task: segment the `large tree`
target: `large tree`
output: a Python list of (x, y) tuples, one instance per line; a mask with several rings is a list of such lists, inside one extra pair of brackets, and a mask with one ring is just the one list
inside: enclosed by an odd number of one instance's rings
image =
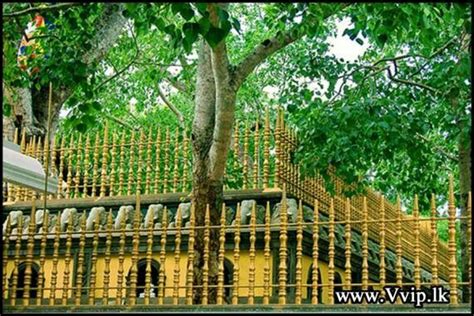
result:
[[(79, 37), (72, 40), (78, 47), (94, 34), (117, 39), (109, 41), (107, 54), (98, 54), (102, 62), (83, 72), (78, 86), (72, 79), (69, 99), (65, 104), (72, 114), (64, 128), (87, 128), (97, 121), (96, 115), (119, 116), (126, 121), (133, 113), (135, 123), (154, 124), (165, 116), (167, 123), (184, 125), (191, 128), (193, 159), (193, 186), (192, 199), (196, 206), (196, 223), (203, 226), (206, 205), (210, 205), (211, 223), (218, 224), (223, 191), (223, 175), (235, 117), (252, 104), (257, 104), (255, 113), (259, 113), (258, 104), (262, 99), (261, 89), (266, 85), (280, 85), (281, 103), (303, 120), (297, 121), (304, 136), (302, 146), (307, 155), (302, 157), (307, 167), (323, 172), (328, 164), (335, 165), (338, 172), (350, 182), (354, 174), (364, 179), (368, 170), (382, 173), (394, 164), (404, 165), (414, 143), (410, 135), (417, 132), (424, 138), (438, 145), (437, 154), (452, 153), (452, 147), (444, 148), (440, 134), (426, 135), (424, 124), (446, 113), (440, 105), (432, 109), (433, 115), (423, 115), (423, 103), (432, 101), (431, 94), (421, 93), (418, 89), (430, 90), (430, 83), (419, 84), (409, 76), (444, 73), (437, 82), (444, 82), (448, 72), (443, 69), (451, 55), (445, 55), (445, 48), (459, 44), (457, 29), (448, 27), (453, 21), (466, 20), (464, 7), (446, 5), (392, 4), (197, 4), (129, 4), (112, 7), (124, 17), (123, 27), (127, 20), (133, 24), (126, 36), (118, 37), (123, 28), (109, 36), (95, 28), (94, 23), (100, 20), (96, 13), (105, 12), (104, 5), (65, 6), (49, 12), (56, 22), (62, 40), (73, 32), (66, 27), (77, 17), (89, 17), (86, 28), (78, 31)], [(334, 33), (336, 20), (351, 16), (356, 27), (346, 32), (352, 39), (360, 41), (360, 32), (374, 45), (360, 62), (347, 63), (328, 55), (327, 37)], [(202, 285), (203, 230), (198, 230), (195, 246), (194, 285)], [(300, 84), (306, 76), (313, 80), (323, 78), (329, 82), (328, 95), (329, 103), (314, 97), (315, 90)], [(427, 166), (423, 159), (413, 159), (416, 163), (397, 176), (386, 177), (397, 184), (390, 190), (399, 190), (416, 169), (423, 170)], [(209, 283), (217, 284), (217, 232), (211, 230)], [(171, 116), (146, 105), (154, 102), (158, 97), (175, 113)], [(134, 113), (125, 101), (133, 97), (138, 99), (137, 108), (150, 110), (146, 117)], [(69, 62), (80, 62), (93, 51), (94, 46), (86, 45)], [(401, 101), (400, 108), (382, 101), (393, 93), (393, 84), (399, 84), (396, 102)], [(337, 77), (351, 79), (358, 87), (347, 88), (336, 86)], [(12, 84), (18, 72), (11, 60), (3, 61), (10, 65), (11, 73), (3, 83)], [(41, 60), (43, 69), (49, 69), (44, 63), (58, 63), (65, 54)], [(400, 119), (408, 130), (398, 134), (391, 126)], [(448, 68), (465, 70), (466, 54), (454, 60), (461, 66)], [(179, 92), (170, 96), (162, 92), (161, 82)], [(39, 86), (44, 88), (48, 81), (57, 78), (51, 70)], [(364, 137), (373, 140), (358, 148), (351, 145)], [(62, 67), (63, 74), (74, 73), (83, 67)], [(202, 290), (198, 287), (194, 294), (194, 302), (201, 302)], [(169, 66), (181, 68), (178, 75), (169, 74)], [(15, 55), (14, 49), (3, 47), (10, 59)], [(211, 304), (216, 298), (216, 290), (210, 290), (209, 297)], [(403, 111), (413, 111), (419, 114), (415, 117), (405, 116)], [(407, 57), (400, 58), (401, 49), (408, 47)], [(430, 173), (440, 158), (430, 160)], [(112, 77), (103, 74), (107, 68), (114, 68)], [(435, 63), (425, 65), (425, 61), (436, 61), (443, 58), (441, 66)], [(391, 135), (388, 144), (381, 135), (387, 132)], [(371, 159), (360, 159), (360, 152), (368, 154)], [(438, 27), (447, 28), (446, 32), (435, 34)], [(431, 177), (425, 177), (422, 186), (429, 185)], [(470, 127), (470, 122), (462, 119), (465, 129)], [(39, 79), (25, 77), (29, 84)], [(36, 103), (44, 112), (45, 104)], [(343, 125), (333, 126), (338, 122), (348, 122)], [(417, 147), (419, 152), (430, 147)], [(396, 68), (386, 69), (396, 62)], [(456, 35), (456, 42), (448, 42)], [(118, 47), (109, 47), (115, 41)], [(10, 29), (10, 42), (14, 37)], [(105, 18), (111, 14), (98, 15)]]

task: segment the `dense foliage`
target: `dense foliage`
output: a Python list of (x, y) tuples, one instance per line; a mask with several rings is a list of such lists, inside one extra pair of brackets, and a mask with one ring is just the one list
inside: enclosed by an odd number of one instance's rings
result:
[[(22, 30), (31, 19), (34, 12), (8, 19), (11, 23), (4, 23), (4, 85), (42, 87), (52, 80), (75, 89), (62, 108), (69, 113), (61, 122), (61, 133), (75, 129), (92, 132), (103, 127), (106, 120), (120, 128), (159, 126), (177, 127), (179, 122), (160, 96), (159, 89), (182, 114), (188, 130), (192, 120), (196, 70), (196, 41), (202, 36), (212, 47), (226, 38), (231, 61), (237, 63), (258, 43), (276, 32), (291, 29), (306, 34), (301, 40), (285, 48), (257, 68), (240, 89), (237, 100), (237, 117), (243, 119), (261, 118), (265, 107), (284, 106), (300, 132), (301, 146), (298, 156), (306, 172), (325, 173), (329, 164), (336, 167), (337, 174), (349, 182), (369, 183), (394, 198), (399, 193), (408, 202), (416, 192), (420, 194), (424, 211), (430, 192), (445, 193), (448, 172), (459, 174), (456, 158), (459, 133), (468, 134), (471, 128), (470, 113), (470, 51), (463, 48), (470, 39), (471, 21), (469, 4), (370, 4), (350, 5), (322, 22), (321, 17), (334, 8), (330, 5), (284, 4), (253, 5), (249, 4), (231, 4), (225, 9), (219, 9), (220, 23), (217, 27), (210, 24), (206, 4), (125, 4), (124, 16), (129, 19), (120, 38), (99, 62), (86, 65), (81, 58), (93, 46), (89, 39), (99, 30), (102, 15), (109, 5), (97, 4), (76, 5), (40, 13), (55, 26), (39, 39), (46, 52), (46, 57), (32, 60), (42, 70), (32, 77), (19, 69), (16, 62), (17, 47)], [(355, 61), (341, 60), (331, 53), (327, 38), (335, 35), (337, 23), (349, 18), (352, 24), (343, 34), (360, 44), (369, 43), (366, 52)], [(29, 8), (27, 4), (9, 4), (3, 7), (4, 14)], [(269, 86), (278, 88), (277, 98), (272, 98), (261, 90)], [(9, 103), (3, 98), (4, 115), (10, 113)], [(453, 106), (453, 98), (460, 104)]]

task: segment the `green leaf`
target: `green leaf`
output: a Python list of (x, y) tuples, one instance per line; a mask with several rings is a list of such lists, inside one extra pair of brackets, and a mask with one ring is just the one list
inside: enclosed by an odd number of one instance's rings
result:
[(224, 30), (217, 28), (211, 26), (209, 30), (204, 37), (208, 43), (212, 48), (216, 47), (226, 36), (229, 33)]
[(91, 103), (92, 107), (93, 108), (97, 111), (100, 111), (101, 107), (102, 107), (100, 103), (96, 101), (94, 101)]
[(199, 27), (199, 33), (204, 36), (207, 34), (210, 28), (210, 22), (208, 18), (202, 18), (198, 21)]
[(180, 11), (181, 16), (186, 20), (188, 21), (194, 17), (194, 11), (190, 8), (186, 8), (188, 9), (184, 9)]
[(241, 26), (239, 20), (235, 18), (232, 18), (233, 23), (232, 23), (235, 30), (240, 34), (241, 34)]
[(76, 127), (77, 131), (81, 133), (85, 133), (87, 130), (87, 125), (85, 123), (81, 122), (77, 124)]
[(360, 45), (363, 45), (364, 44), (362, 39), (358, 38), (357, 37), (355, 41)]
[(10, 104), (5, 102), (4, 100), (3, 105), (3, 115), (7, 117), (9, 117), (11, 114), (11, 110), (12, 108)]

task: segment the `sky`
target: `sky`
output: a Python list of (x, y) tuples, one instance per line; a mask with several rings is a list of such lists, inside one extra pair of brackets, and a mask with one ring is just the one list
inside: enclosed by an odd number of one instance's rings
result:
[[(330, 45), (329, 54), (333, 54), (337, 59), (342, 58), (347, 61), (354, 61), (366, 51), (369, 46), (367, 41), (364, 41), (363, 46), (350, 39), (347, 35), (343, 36), (344, 30), (353, 26), (349, 18), (345, 18), (337, 23), (337, 29), (336, 36), (331, 36), (327, 41)], [(278, 94), (278, 87), (266, 86), (262, 90), (267, 93), (270, 98), (275, 98)], [(316, 82), (307, 84), (309, 88), (315, 90), (322, 90)], [(341, 78), (336, 84), (335, 88), (339, 90), (339, 86), (342, 82)], [(329, 85), (329, 83), (323, 80), (322, 84), (326, 89)], [(321, 99), (325, 100), (324, 90), (323, 88), (321, 95)]]
[[(333, 36), (328, 39), (330, 46), (329, 54), (333, 54), (338, 58), (342, 58), (348, 61), (353, 61), (363, 54), (368, 47), (368, 43), (364, 41), (363, 45), (358, 44), (357, 42), (353, 41), (347, 36), (342, 35), (346, 28), (351, 27), (351, 23), (349, 18), (346, 18), (337, 23), (337, 32), (336, 36)], [(267, 86), (262, 88), (262, 90), (267, 93), (270, 98), (274, 98), (278, 93), (277, 87)], [(63, 118), (71, 111), (63, 108), (60, 113), (60, 117)], [(106, 71), (106, 76), (112, 76), (114, 72), (111, 66)], [(309, 83), (309, 89), (320, 89), (316, 83)], [(136, 104), (136, 99), (132, 98), (130, 101), (132, 107)], [(176, 74), (177, 69), (168, 69), (172, 74)], [(323, 82), (324, 87), (329, 86)], [(338, 84), (336, 84), (336, 88), (338, 88)], [(321, 98), (325, 98), (323, 94)]]

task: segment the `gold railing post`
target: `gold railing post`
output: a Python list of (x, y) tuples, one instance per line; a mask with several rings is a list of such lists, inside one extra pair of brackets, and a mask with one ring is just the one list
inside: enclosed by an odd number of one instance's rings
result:
[(134, 141), (135, 133), (136, 132), (132, 131), (130, 140), (130, 144), (129, 159), (128, 164), (129, 170), (128, 168), (127, 188), (127, 194), (129, 197), (132, 193), (132, 187), (134, 180), (134, 169), (135, 171), (134, 165), (135, 149), (134, 151), (135, 146)]
[(151, 171), (152, 173), (151, 162), (152, 142), (152, 130), (150, 126), (147, 139), (146, 156), (146, 168), (145, 189), (145, 193), (146, 195), (150, 193), (151, 183)]
[(75, 171), (74, 180), (75, 184), (74, 191), (74, 198), (78, 198), (81, 196), (79, 195), (80, 185), (79, 187), (81, 169), (80, 166), (83, 161), (82, 156), (82, 134), (79, 134), (79, 138), (77, 143), (76, 156), (76, 165), (77, 167)]
[(249, 250), (249, 280), (248, 303), (249, 305), (253, 305), (255, 297), (255, 252), (256, 230), (256, 202), (254, 202), (252, 206), (251, 213), (250, 223), (249, 228), (250, 232), (249, 243), (250, 241)]
[(125, 180), (125, 170), (124, 166), (125, 158), (125, 132), (123, 131), (122, 133), (120, 145), (120, 151), (119, 158), (120, 156), (119, 167), (119, 186), (117, 195), (120, 196), (125, 192), (123, 192), (125, 183), (124, 178)]
[(296, 283), (295, 296), (295, 304), (301, 304), (302, 300), (302, 262), (303, 248), (302, 244), (303, 238), (303, 212), (302, 201), (300, 198), (299, 203), (297, 218), (297, 231), (296, 238), (297, 242), (296, 247), (296, 274), (295, 279)]
[(254, 151), (253, 172), (253, 188), (256, 189), (259, 187), (259, 162), (260, 158), (259, 147), (259, 121), (257, 118), (256, 122), (254, 134)]
[(164, 159), (164, 168), (163, 189), (163, 193), (167, 193), (168, 191), (168, 185), (170, 169), (169, 165), (170, 161), (169, 161), (170, 141), (170, 132), (168, 127), (167, 126), (165, 138)]
[(55, 228), (55, 235), (53, 247), (53, 256), (52, 263), (53, 265), (51, 275), (50, 288), (50, 292), (49, 305), (51, 306), (55, 304), (56, 294), (56, 289), (58, 269), (57, 270), (58, 264), (58, 255), (60, 242), (61, 224), (61, 214), (62, 213), (58, 212), (57, 219), (57, 224)]
[(34, 238), (36, 231), (36, 224), (35, 219), (36, 215), (36, 193), (33, 193), (32, 206), (30, 217), (30, 222), (28, 228), (26, 260), (25, 267), (24, 279), (23, 300), (23, 305), (28, 306), (30, 302), (30, 291), (32, 274), (33, 254), (34, 242)]
[(312, 304), (318, 304), (318, 267), (319, 247), (318, 243), (319, 239), (319, 203), (317, 199), (314, 199), (313, 223), (313, 237), (312, 260), (313, 258), (312, 267), (312, 295), (311, 300)]
[(187, 190), (188, 176), (188, 139), (186, 134), (186, 130), (183, 130), (183, 163), (182, 161), (183, 167), (183, 172), (181, 186), (182, 186), (181, 191), (182, 192), (186, 192)]
[(116, 305), (122, 304), (123, 292), (124, 261), (124, 257), (126, 238), (126, 230), (125, 232), (126, 225), (126, 221), (124, 218), (120, 224), (120, 229), (119, 252), (118, 261), (117, 282), (116, 301)]
[(187, 297), (186, 304), (189, 305), (193, 305), (193, 289), (194, 267), (194, 254), (195, 232), (195, 207), (193, 202), (191, 205), (190, 224), (189, 233), (188, 252), (187, 275), (187, 284), (186, 299)]
[(449, 180), (449, 188), (448, 211), (449, 216), (448, 229), (449, 240), (448, 244), (449, 264), (449, 275), (450, 297), (450, 302), (453, 306), (458, 304), (457, 279), (457, 271), (456, 248), (456, 229), (455, 225), (456, 219), (456, 210), (454, 194), (453, 177), (454, 176), (450, 175)]
[(63, 187), (63, 183), (64, 159), (64, 154), (65, 136), (61, 138), (60, 149), (59, 161), (58, 180), (58, 193), (57, 197), (58, 199), (62, 198), (61, 193), (62, 195)]
[(210, 213), (209, 204), (207, 204), (206, 207), (205, 219), (204, 240), (203, 267), (203, 272), (202, 276), (203, 280), (202, 303), (202, 305), (208, 305), (208, 297), (209, 275), (209, 252), (210, 230)]
[[(24, 154), (25, 154), (26, 148), (26, 131), (27, 130), (23, 129), (22, 134), (20, 145), (20, 152)], [(23, 188), (20, 186), (16, 186), (15, 195), (15, 201), (19, 201), (22, 200), (23, 196)]]
[(116, 162), (116, 156), (117, 138), (115, 132), (113, 132), (112, 135), (111, 159), (110, 170), (110, 189), (109, 196), (113, 196), (115, 195), (116, 187), (115, 179), (117, 174), (117, 171), (115, 166)]
[(177, 217), (176, 224), (175, 246), (174, 267), (174, 271), (173, 304), (178, 306), (179, 302), (179, 288), (180, 266), (180, 251), (181, 235), (182, 213), (181, 208), (182, 207), (178, 206), (176, 217)]
[(71, 212), (70, 214), (66, 232), (67, 232), (66, 243), (64, 266), (65, 266), (63, 276), (63, 289), (62, 304), (63, 306), (67, 305), (67, 301), (69, 292), (69, 278), (70, 272), (71, 250), (72, 243), (73, 219), (73, 213)]
[(76, 281), (75, 304), (77, 306), (81, 305), (82, 289), (83, 275), (84, 253), (85, 246), (86, 242), (86, 212), (84, 211), (81, 217), (81, 228), (79, 244), (79, 249), (77, 262)]
[(278, 281), (279, 279), (279, 304), (283, 305), (286, 304), (286, 293), (287, 271), (287, 266), (286, 262), (287, 258), (287, 209), (286, 190), (286, 186), (287, 185), (283, 184), (283, 189), (281, 206), (280, 215), (280, 242), (279, 257), (280, 261), (279, 266)]
[(87, 133), (86, 138), (84, 153), (84, 168), (83, 173), (84, 171), (83, 182), (83, 197), (87, 197), (88, 196), (87, 191), (88, 193), (89, 179), (89, 156), (90, 142), (89, 133), (88, 135)]
[(175, 144), (174, 157), (173, 177), (173, 193), (179, 192), (178, 191), (178, 187), (179, 181), (178, 183), (179, 177), (179, 147), (180, 149), (178, 129), (176, 129), (175, 133), (174, 146)]
[(413, 217), (415, 222), (414, 225), (415, 248), (414, 251), (414, 279), (415, 287), (418, 291), (421, 287), (421, 278), (420, 255), (420, 222), (419, 213), (418, 200), (418, 196), (419, 195), (415, 194), (413, 210)]
[[(368, 214), (367, 199), (364, 195), (362, 209), (363, 213), (362, 236), (362, 290), (368, 290), (369, 275), (368, 256)], [(367, 300), (363, 302), (367, 305)]]
[(162, 220), (161, 232), (160, 249), (160, 262), (159, 275), (158, 298), (158, 304), (162, 305), (165, 293), (165, 274), (166, 254), (166, 250), (167, 228), (168, 223), (167, 212), (167, 207), (165, 206), (163, 211)]
[(70, 199), (73, 194), (72, 180), (73, 176), (73, 170), (72, 161), (74, 149), (74, 138), (73, 134), (71, 134), (69, 143), (69, 147), (67, 150), (67, 165), (66, 186), (66, 199)]
[(271, 239), (270, 230), (270, 223), (271, 219), (270, 214), (270, 204), (268, 200), (266, 205), (265, 220), (265, 231), (264, 242), (265, 240), (264, 257), (265, 262), (264, 265), (264, 277), (263, 300), (263, 304), (267, 305), (269, 302), (270, 277), (270, 243)]
[(328, 280), (329, 284), (328, 291), (328, 296), (329, 304), (332, 305), (334, 304), (334, 276), (335, 270), (334, 272), (335, 264), (334, 266), (335, 246), (335, 226), (334, 219), (335, 221), (334, 207), (334, 199), (332, 198), (330, 199), (329, 216), (329, 232), (328, 236), (329, 242), (328, 254), (329, 258), (328, 269)]
[(130, 272), (129, 305), (134, 306), (136, 303), (136, 294), (137, 278), (137, 274), (138, 270), (137, 265), (139, 253), (140, 234), (139, 227), (141, 215), (140, 198), (140, 192), (138, 189), (136, 192), (136, 204), (134, 218), (132, 247), (131, 267)]
[(232, 304), (237, 306), (239, 297), (239, 278), (240, 268), (239, 264), (240, 254), (240, 228), (241, 214), (240, 203), (237, 203), (234, 232), (234, 259), (233, 282), (233, 287)]
[(281, 147), (280, 149), (281, 139), (280, 116), (278, 111), (276, 117), (275, 130), (274, 134), (275, 144), (275, 164), (274, 177), (273, 175), (274, 181), (274, 188), (278, 188), (280, 187), (281, 175), (281, 159), (280, 155)]
[[(396, 247), (396, 254), (397, 258), (396, 265), (396, 282), (397, 286), (401, 289), (403, 284), (403, 279), (402, 256), (402, 250), (403, 252), (402, 243), (402, 214), (400, 196), (397, 196), (396, 208), (397, 214), (396, 229), (397, 233), (396, 234), (397, 238)], [(397, 299), (397, 304), (403, 304), (400, 298)]]
[(431, 233), (432, 241), (431, 245), (432, 255), (432, 282), (435, 286), (439, 284), (438, 275), (438, 245), (437, 222), (436, 220), (437, 216), (437, 212), (436, 207), (435, 196), (436, 195), (432, 194), (431, 199)]
[(14, 265), (12, 275), (12, 282), (11, 289), (12, 291), (10, 297), (10, 303), (13, 307), (14, 306), (16, 305), (18, 278), (18, 269), (20, 261), (20, 254), (22, 237), (23, 225), (23, 219), (21, 216), (18, 220), (17, 230), (16, 237), (14, 259)]
[(96, 196), (96, 190), (98, 185), (98, 181), (99, 171), (98, 172), (99, 164), (99, 149), (100, 145), (99, 140), (100, 139), (99, 132), (97, 132), (95, 138), (94, 148), (93, 155), (93, 170), (92, 177), (93, 177), (92, 181), (92, 185), (91, 196), (94, 197)]
[(346, 197), (346, 204), (345, 211), (346, 215), (345, 232), (345, 284), (346, 290), (351, 290), (351, 208), (350, 199)]
[(158, 129), (156, 137), (155, 161), (154, 184), (153, 193), (156, 194), (159, 192), (160, 172), (161, 160), (161, 133), (160, 129)]
[[(380, 286), (382, 289), (385, 285), (385, 276), (386, 278), (385, 270), (385, 248), (386, 250), (385, 241), (385, 200), (383, 194), (380, 199), (380, 215), (381, 221), (380, 219), (379, 244), (379, 261), (380, 259), (379, 268), (379, 280)], [(381, 297), (384, 297), (385, 295), (384, 291), (381, 291)]]
[[(111, 254), (112, 236), (113, 222), (112, 209), (110, 209), (108, 215), (107, 219), (106, 232), (107, 235), (106, 240), (105, 257), (104, 259), (105, 263), (104, 270), (104, 274), (103, 301), (103, 305), (109, 305), (109, 297), (110, 275), (110, 268)], [(115, 134), (113, 138), (115, 139)]]
[(154, 220), (153, 216), (150, 216), (149, 221), (148, 219), (147, 226), (148, 230), (147, 233), (147, 240), (146, 263), (145, 280), (144, 297), (144, 304), (149, 306), (150, 300), (151, 278), (152, 266), (151, 264), (152, 260), (153, 242)]
[(143, 152), (144, 134), (143, 129), (142, 129), (139, 136), (138, 143), (138, 148), (137, 169), (137, 174), (135, 192), (140, 192), (137, 194), (141, 194), (142, 190), (141, 184), (142, 182), (142, 158)]
[(243, 184), (242, 189), (247, 189), (249, 180), (248, 169), (249, 146), (249, 134), (248, 121), (246, 121), (245, 126), (244, 139), (244, 143), (243, 164)]
[(3, 237), (3, 266), (4, 268), (2, 269), (3, 275), (2, 292), (3, 300), (6, 301), (7, 295), (7, 291), (8, 277), (7, 273), (8, 259), (8, 254), (10, 241), (11, 233), (11, 227), (10, 223), (11, 219), (9, 215), (7, 215), (5, 234)]
[(223, 304), (223, 300), (224, 272), (224, 267), (225, 245), (225, 237), (226, 211), (226, 207), (224, 202), (222, 205), (221, 217), (220, 222), (219, 249), (218, 258), (218, 276), (217, 297), (216, 302), (219, 306)]
[(47, 241), (49, 224), (49, 215), (44, 208), (43, 213), (43, 217), (42, 232), (40, 246), (40, 258), (39, 262), (38, 281), (38, 289), (37, 294), (36, 305), (41, 305), (43, 297), (44, 291), (43, 286), (43, 282), (45, 278), (44, 276), (45, 272), (44, 267), (45, 262)]
[(102, 161), (101, 176), (100, 197), (104, 197), (105, 196), (106, 188), (107, 177), (108, 155), (108, 123), (106, 123), (103, 136), (102, 149)]
[(94, 233), (92, 245), (91, 266), (90, 272), (89, 291), (88, 296), (89, 294), (89, 305), (95, 304), (96, 293), (97, 261), (98, 254), (99, 234), (99, 213), (94, 220), (94, 224), (93, 225), (94, 229)]
[(264, 138), (264, 148), (263, 155), (264, 153), (263, 166), (263, 188), (265, 189), (269, 187), (269, 165), (270, 143), (270, 130), (269, 115), (268, 106), (265, 111), (265, 117)]

